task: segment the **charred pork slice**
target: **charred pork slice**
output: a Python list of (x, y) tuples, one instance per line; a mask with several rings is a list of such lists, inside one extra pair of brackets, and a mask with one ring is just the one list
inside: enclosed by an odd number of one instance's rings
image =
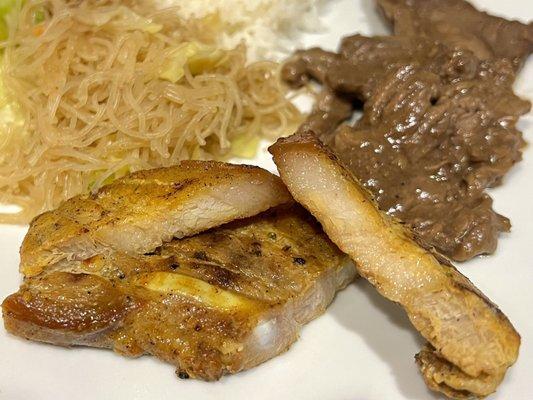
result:
[(281, 176), (295, 200), (305, 206), (317, 219), (333, 242), (353, 259), (361, 276), (369, 280), (383, 296), (401, 305), (415, 327), (430, 344), (416, 357), (428, 387), (454, 398), (483, 397), (493, 392), (501, 381), (506, 371), (516, 360), (521, 338), (503, 313), (445, 259), (417, 245), (407, 230), (390, 217), (379, 211), (369, 194), (321, 143), (312, 133), (303, 133), (286, 139), (281, 139), (270, 148)]
[(21, 248), (21, 272), (27, 276), (37, 276), (47, 265), (66, 259), (85, 259), (102, 252), (112, 249), (132, 254), (143, 254), (172, 239), (192, 235), (233, 220), (252, 216), (278, 205), (290, 202), (290, 196), (279, 178), (262, 169), (256, 167), (215, 162), (193, 161), (184, 161), (179, 166), (136, 172), (103, 187), (95, 193), (77, 196), (61, 204), (57, 209), (40, 215), (33, 220)]
[(5, 299), (2, 305), (5, 327), (11, 333), (28, 339), (66, 346), (81, 345), (108, 348), (127, 356), (153, 355), (176, 366), (178, 376), (214, 380), (227, 373), (233, 373), (250, 368), (283, 352), (297, 339), (301, 326), (322, 313), (333, 298), (335, 292), (349, 283), (355, 276), (354, 264), (330, 241), (313, 218), (302, 208), (293, 206), (273, 209), (267, 214), (237, 221), (198, 235), (164, 244), (151, 254), (133, 257), (121, 252), (113, 252), (95, 256), (82, 261), (62, 261), (45, 268), (40, 275), (26, 279), (18, 292)]

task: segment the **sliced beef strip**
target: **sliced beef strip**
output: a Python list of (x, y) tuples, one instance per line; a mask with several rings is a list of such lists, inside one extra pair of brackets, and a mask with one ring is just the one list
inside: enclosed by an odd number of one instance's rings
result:
[(444, 43), (453, 48), (469, 49), (481, 60), (503, 58), (510, 60), (517, 70), (533, 50), (533, 24), (525, 24), (490, 15), (475, 8), (467, 2), (462, 0), (376, 0), (388, 20), (393, 24), (395, 34), (399, 35), (430, 38)]
[(282, 72), (283, 79), (288, 83), (296, 87), (300, 87), (311, 78), (323, 83), (327, 74), (327, 73), (332, 64), (336, 62), (339, 57), (336, 53), (326, 51), (319, 48), (313, 48), (301, 51), (297, 51), (289, 61), (283, 65)]
[(319, 96), (312, 112), (308, 118), (300, 125), (299, 130), (303, 132), (308, 131), (319, 132), (321, 140), (328, 145), (332, 143), (335, 131), (339, 123), (347, 119), (352, 115), (353, 111), (352, 103), (348, 100), (338, 96), (326, 88)]
[[(483, 189), (500, 184), (505, 173), (520, 159), (524, 141), (515, 124), (519, 116), (529, 111), (530, 104), (516, 96), (511, 89), (516, 73), (514, 63), (506, 59), (481, 60), (469, 50), (451, 48), (432, 39), (401, 36), (367, 37), (356, 35), (343, 40), (338, 54), (313, 49), (308, 52), (300, 52), (284, 66), (283, 73), (293, 85), (303, 84), (308, 78), (323, 82), (326, 91), (302, 128), (316, 130), (374, 195), (381, 208), (412, 226), (422, 242), (459, 261), (496, 250), (498, 232), (510, 230), (509, 220), (493, 211), (491, 199)], [(351, 115), (341, 111), (331, 94), (364, 102), (363, 117), (352, 126), (339, 125)]]
[(317, 48), (297, 52), (282, 68), (282, 76), (284, 80), (293, 86), (299, 87), (311, 79), (321, 82), (338, 94), (341, 93), (363, 101), (372, 95), (373, 88), (386, 72), (406, 64), (423, 64), (427, 66), (432, 62), (437, 65), (441, 64), (436, 60), (446, 47), (431, 41), (419, 41), (409, 38), (383, 36), (379, 37), (366, 37), (359, 34), (342, 39), (339, 54), (325, 51)]

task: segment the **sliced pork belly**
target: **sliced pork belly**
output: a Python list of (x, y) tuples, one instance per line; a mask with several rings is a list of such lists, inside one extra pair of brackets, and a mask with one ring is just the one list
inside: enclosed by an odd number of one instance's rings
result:
[(418, 245), (404, 227), (379, 210), (369, 194), (312, 133), (302, 133), (279, 141), (270, 148), (282, 179), (295, 199), (309, 210), (317, 219), (333, 242), (353, 259), (361, 276), (370, 281), (383, 296), (402, 305), (414, 326), (430, 344), (416, 358), (429, 387), (456, 398), (482, 397), (492, 393), (503, 378), (506, 371), (516, 360), (520, 343), (520, 337), (504, 314), (445, 259)]
[(41, 214), (32, 221), (21, 248), (21, 272), (27, 276), (34, 276), (40, 273), (45, 266), (63, 260), (82, 260), (104, 251), (117, 250), (132, 254), (144, 254), (175, 237), (179, 238), (195, 234), (230, 221), (255, 215), (272, 207), (292, 201), (290, 196), (279, 178), (262, 169), (256, 167), (215, 162), (197, 161), (184, 161), (179, 166), (142, 171), (134, 173), (103, 187), (95, 193), (77, 196), (61, 204), (57, 209)]
[(126, 356), (151, 354), (176, 366), (178, 376), (214, 380), (227, 373), (233, 373), (250, 368), (283, 352), (297, 339), (301, 326), (322, 313), (331, 301), (336, 291), (348, 284), (355, 276), (354, 264), (330, 241), (310, 214), (299, 206), (275, 208), (266, 214), (234, 222), (201, 234), (164, 244), (149, 255), (132, 256), (116, 251), (94, 256), (85, 260), (64, 260), (44, 268), (40, 275), (26, 279), (18, 292), (5, 299), (2, 305), (5, 327), (11, 333), (29, 339), (65, 346), (81, 345), (110, 348)]

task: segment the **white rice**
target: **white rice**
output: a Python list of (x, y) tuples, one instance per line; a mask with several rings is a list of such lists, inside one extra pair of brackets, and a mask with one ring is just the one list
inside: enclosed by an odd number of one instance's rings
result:
[(248, 56), (250, 60), (258, 60), (265, 59), (280, 60), (302, 45), (299, 39), (301, 34), (305, 32), (317, 32), (323, 30), (318, 19), (326, 0), (158, 0), (160, 7), (179, 7), (178, 12), (181, 16), (187, 18), (192, 16), (201, 18), (214, 13), (218, 13), (222, 23), (232, 31), (224, 33), (221, 39), (221, 45), (227, 47), (233, 47), (244, 40), (248, 48)]

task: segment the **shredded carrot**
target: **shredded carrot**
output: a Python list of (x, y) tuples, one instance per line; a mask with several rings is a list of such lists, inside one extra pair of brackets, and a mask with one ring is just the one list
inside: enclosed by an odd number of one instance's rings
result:
[(35, 26), (32, 31), (33, 35), (37, 37), (41, 36), (43, 34), (44, 30), (44, 26), (41, 24), (36, 26)]

